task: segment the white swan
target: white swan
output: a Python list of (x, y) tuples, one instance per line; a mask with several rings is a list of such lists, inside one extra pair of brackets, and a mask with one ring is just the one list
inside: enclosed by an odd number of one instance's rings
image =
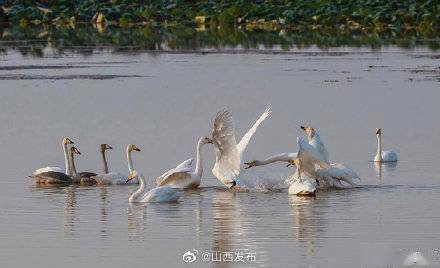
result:
[(326, 163), (330, 163), (329, 160), (329, 154), (321, 139), (319, 135), (315, 129), (311, 127), (307, 127), (301, 126), (300, 128), (306, 132), (307, 133), (307, 137), (309, 144), (313, 146), (322, 156), (324, 160)]
[[(308, 175), (315, 179), (319, 182), (324, 182), (327, 187), (345, 188), (346, 187), (342, 182), (342, 181), (352, 186), (356, 186), (355, 179), (359, 179), (359, 176), (352, 169), (347, 167), (342, 164), (337, 163), (329, 165), (325, 160), (325, 157), (318, 150), (303, 139), (298, 137), (297, 139), (298, 153), (298, 157), (301, 161), (301, 165)], [(294, 162), (291, 164), (295, 164)]]
[(381, 137), (382, 133), (381, 128), (377, 128), (376, 130), (377, 142), (377, 152), (374, 158), (374, 162), (395, 162), (399, 159), (397, 159), (397, 155), (393, 150), (383, 151), (382, 150), (382, 139)]
[(212, 140), (214, 145), (216, 156), (216, 161), (212, 172), (222, 183), (231, 188), (237, 184), (241, 169), (242, 155), (252, 137), (255, 133), (258, 127), (271, 113), (270, 106), (264, 112), (257, 120), (254, 124), (242, 138), (238, 144), (237, 144), (235, 136), (235, 131), (232, 120), (231, 114), (227, 111), (225, 111), (218, 113), (214, 121), (212, 136)]
[(135, 192), (131, 194), (128, 200), (130, 203), (143, 202), (176, 202), (181, 197), (181, 193), (178, 189), (167, 186), (160, 186), (152, 189), (146, 192), (146, 184), (143, 175), (139, 175), (137, 171), (133, 170), (129, 175), (127, 179), (127, 182), (137, 177), (139, 181), (139, 188)]
[(198, 142), (196, 148), (196, 166), (194, 170), (191, 166), (193, 160), (192, 158), (185, 161), (180, 164), (174, 168), (166, 172), (160, 176), (156, 180), (156, 184), (159, 186), (168, 185), (174, 187), (183, 189), (190, 188), (197, 188), (200, 184), (203, 170), (202, 163), (202, 157), (201, 153), (202, 149), (202, 145), (212, 143), (212, 139), (205, 137), (201, 137)]
[(294, 161), (294, 162), (296, 166), (296, 171), (294, 175), (293, 174), (294, 179), (292, 183), (290, 185), (288, 189), (288, 193), (292, 195), (305, 196), (314, 196), (316, 193), (316, 183), (313, 181), (308, 177), (304, 178), (302, 174), (301, 173), (301, 161), (298, 157)]
[[(66, 136), (62, 141), (62, 146), (64, 154), (65, 166), (65, 171), (64, 173), (68, 175), (71, 175), (71, 173), (69, 169), (69, 163), (68, 150), (68, 146), (69, 144), (73, 144), (75, 143), (68, 138)], [(32, 175), (35, 175), (33, 176), (46, 172), (56, 172), (63, 173), (63, 171), (61, 168), (57, 167), (51, 167), (47, 166), (49, 167), (40, 168), (34, 171)]]
[[(139, 183), (138, 179), (133, 179), (127, 182), (127, 176), (117, 172), (109, 172), (108, 166), (106, 158), (105, 151), (113, 148), (106, 144), (101, 144), (101, 152), (103, 163), (103, 173), (93, 177), (97, 182), (98, 184), (103, 185), (118, 185), (135, 184)], [(131, 154), (134, 151), (141, 151), (136, 145), (132, 144), (128, 144), (126, 148), (126, 156), (128, 167), (129, 173), (134, 171), (132, 159)]]
[[(265, 165), (276, 162), (288, 162), (293, 165), (295, 165), (295, 160), (299, 158), (301, 161), (302, 171), (307, 177), (316, 179), (320, 188), (330, 187), (345, 188), (345, 186), (340, 182), (343, 181), (353, 186), (357, 184), (353, 181), (360, 178), (351, 168), (339, 163), (328, 164), (325, 159), (317, 149), (301, 138), (297, 138), (298, 153), (284, 153), (275, 155), (261, 161), (259, 160), (254, 160), (244, 163), (247, 165), (246, 169), (257, 166)], [(289, 180), (288, 183), (291, 184), (296, 180)]]

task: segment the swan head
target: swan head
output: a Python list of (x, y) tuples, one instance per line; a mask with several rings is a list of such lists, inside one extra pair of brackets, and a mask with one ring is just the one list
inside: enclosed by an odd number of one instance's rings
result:
[(200, 140), (202, 144), (211, 144), (213, 143), (212, 139), (211, 139), (207, 137), (201, 137)]
[(381, 128), (376, 128), (376, 135), (381, 135), (382, 133), (382, 132)]
[(106, 150), (113, 149), (110, 145), (106, 144), (101, 144), (100, 146), (101, 152), (105, 152)]
[(72, 156), (74, 154), (81, 155), (81, 153), (76, 147), (72, 146), (71, 149)]
[(66, 137), (64, 137), (63, 140), (63, 144), (66, 145), (70, 144), (74, 144), (74, 142), (68, 138)]
[(127, 149), (129, 152), (134, 151), (141, 151), (141, 149), (139, 149), (136, 145), (132, 144), (129, 144), (127, 147)]
[(133, 179), (139, 176), (138, 172), (135, 170), (131, 172), (130, 173), (127, 178), (126, 183), (127, 183)]
[(315, 132), (314, 128), (310, 127), (302, 126), (300, 126), (300, 130), (301, 129), (307, 133), (308, 135), (313, 136)]
[(236, 181), (234, 179), (231, 183), (231, 186), (228, 188), (231, 189), (237, 185)]
[(301, 161), (297, 158), (289, 160), (289, 164), (287, 165), (286, 166), (286, 167), (293, 166), (299, 166), (300, 162)]
[(252, 167), (258, 166), (258, 165), (260, 161), (256, 160), (253, 160), (251, 161), (243, 163), (248, 166), (245, 167), (245, 169), (248, 169)]

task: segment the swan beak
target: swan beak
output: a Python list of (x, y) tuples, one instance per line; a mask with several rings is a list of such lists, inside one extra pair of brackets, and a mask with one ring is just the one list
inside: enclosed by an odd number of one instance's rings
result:
[(288, 167), (295, 165), (295, 162), (292, 160), (288, 162), (290, 163), (285, 166)]
[(108, 146), (107, 149), (114, 149), (110, 146)]
[(248, 166), (245, 167), (243, 168), (248, 169), (254, 166), (253, 161), (249, 161), (251, 162), (247, 162), (243, 163)]
[(137, 152), (141, 151), (141, 149), (137, 147), (136, 147), (132, 150), (137, 151), (139, 151)]
[(131, 173), (130, 173), (126, 181), (126, 183), (127, 183), (136, 177), (135, 174)]
[(231, 185), (229, 189), (231, 189), (236, 186), (236, 181), (234, 181), (236, 180), (232, 181), (232, 187)]
[(301, 129), (305, 131), (306, 130), (304, 126), (300, 126), (300, 130)]
[(208, 140), (210, 141), (206, 142), (209, 144), (213, 144), (213, 140), (211, 139)]

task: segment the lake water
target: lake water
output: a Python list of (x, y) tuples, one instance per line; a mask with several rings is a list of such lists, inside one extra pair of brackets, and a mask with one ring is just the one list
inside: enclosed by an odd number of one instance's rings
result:
[[(60, 52), (45, 47), (37, 58), (19, 49), (7, 49), (0, 56), (0, 166), (2, 171), (0, 194), (0, 263), (2, 267), (101, 267), (192, 266), (182, 261), (184, 252), (197, 250), (197, 260), (191, 265), (223, 267), (236, 265), (270, 267), (343, 267), (401, 265), (407, 256), (418, 251), (434, 266), (440, 266), (440, 175), (440, 120), (440, 76), (439, 53), (423, 46), (406, 49), (390, 46), (377, 49), (348, 47), (321, 49), (315, 46), (285, 50), (275, 46), (268, 50), (247, 50), (242, 48), (204, 49), (204, 53), (185, 51), (160, 53), (152, 51), (118, 52), (105, 48), (85, 54), (69, 51)], [(274, 192), (229, 192), (211, 173), (214, 161), (213, 147), (207, 146), (203, 148), (204, 168), (202, 187), (185, 192), (179, 203), (131, 205), (126, 200), (136, 186), (88, 187), (36, 187), (27, 176), (38, 167), (64, 165), (60, 143), (63, 136), (70, 136), (82, 153), (77, 162), (79, 170), (102, 170), (97, 144), (107, 143), (115, 147), (108, 155), (111, 170), (127, 173), (123, 152), (127, 143), (134, 143), (143, 150), (133, 156), (135, 168), (144, 174), (150, 183), (160, 174), (193, 155), (198, 137), (211, 134), (212, 120), (219, 110), (226, 107), (232, 111), (239, 138), (263, 111), (267, 103), (272, 105), (273, 115), (261, 125), (245, 153), (245, 160), (260, 159), (276, 153), (295, 151), (296, 137), (302, 135), (299, 125), (309, 124), (318, 130), (330, 153), (330, 160), (351, 166), (361, 177), (361, 188), (318, 192), (315, 198), (289, 196), (286, 189)], [(376, 146), (375, 127), (382, 127), (384, 147), (397, 151), (400, 161), (395, 165), (376, 166), (371, 162)], [(252, 169), (246, 175), (283, 179), (294, 171), (282, 164)], [(241, 260), (212, 262), (214, 252), (249, 257)]]

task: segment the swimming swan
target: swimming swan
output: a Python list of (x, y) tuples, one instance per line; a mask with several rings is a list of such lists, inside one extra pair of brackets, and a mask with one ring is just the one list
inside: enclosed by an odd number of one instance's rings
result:
[[(64, 154), (65, 166), (65, 171), (64, 173), (68, 175), (71, 175), (69, 168), (68, 146), (70, 144), (74, 144), (74, 142), (70, 140), (70, 139), (66, 137), (67, 138), (63, 138), (62, 143), (63, 150)], [(40, 168), (34, 171), (32, 175), (34, 175), (34, 176), (41, 173), (48, 172), (52, 171), (55, 172), (63, 173), (63, 170), (61, 168), (57, 167), (51, 167), (47, 166), (49, 167)]]
[(201, 153), (202, 149), (202, 145), (212, 143), (212, 139), (205, 137), (201, 137), (198, 142), (196, 148), (196, 165), (195, 169), (191, 167), (193, 160), (192, 158), (185, 161), (180, 164), (174, 168), (166, 172), (160, 176), (156, 179), (156, 183), (158, 186), (169, 185), (169, 186), (183, 189), (190, 188), (197, 188), (201, 182), (201, 178), (203, 170), (202, 163), (202, 157)]
[(374, 158), (374, 162), (395, 162), (399, 159), (397, 159), (397, 155), (393, 150), (383, 151), (382, 150), (382, 139), (381, 137), (382, 133), (381, 128), (377, 128), (376, 130), (377, 142), (377, 152)]
[[(98, 184), (105, 185), (120, 185), (133, 184), (137, 184), (140, 182), (136, 179), (130, 180), (127, 184), (127, 176), (117, 172), (109, 172), (108, 166), (105, 153), (106, 150), (112, 149), (112, 147), (106, 144), (101, 144), (100, 149), (102, 157), (103, 163), (103, 174), (99, 174), (93, 177), (97, 182)], [(131, 154), (134, 151), (141, 151), (137, 146), (133, 144), (129, 144), (126, 148), (126, 158), (127, 160), (129, 173), (133, 171), (133, 166)]]
[(255, 133), (258, 127), (271, 113), (270, 107), (268, 107), (243, 137), (237, 145), (235, 134), (235, 130), (234, 128), (231, 114), (226, 110), (218, 113), (214, 121), (212, 136), (212, 139), (215, 150), (216, 160), (212, 173), (224, 184), (230, 188), (235, 186), (239, 177), (241, 169), (242, 155), (252, 137)]
[(129, 175), (127, 179), (127, 182), (137, 177), (139, 181), (139, 188), (135, 192), (131, 194), (128, 200), (130, 203), (143, 202), (176, 202), (181, 197), (181, 193), (178, 189), (167, 186), (160, 186), (152, 189), (148, 191), (145, 189), (146, 185), (143, 175), (139, 175), (137, 171), (133, 170)]

